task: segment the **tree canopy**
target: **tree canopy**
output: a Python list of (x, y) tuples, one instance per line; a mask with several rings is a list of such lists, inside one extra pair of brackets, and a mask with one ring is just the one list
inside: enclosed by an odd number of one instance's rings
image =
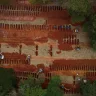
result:
[(91, 93), (90, 88), (92, 87), (90, 82), (88, 80), (86, 83), (82, 82), (80, 84), (80, 91), (83, 96), (92, 96), (90, 95)]
[(72, 23), (75, 23), (82, 22), (86, 19), (84, 15), (79, 15), (73, 14), (71, 15), (72, 21), (71, 19)]
[(51, 2), (51, 0), (30, 0), (28, 1), (32, 4), (47, 4)]
[(45, 96), (63, 96), (64, 94), (64, 92), (59, 88), (61, 81), (59, 76), (53, 76), (50, 81), (48, 87), (47, 92)]
[(11, 89), (16, 87), (16, 77), (13, 70), (12, 69), (8, 69), (0, 68), (0, 96), (5, 96)]
[(72, 18), (72, 22), (74, 23), (81, 22), (85, 20), (86, 16), (89, 16), (91, 13), (91, 6), (88, 0), (68, 0), (68, 4), (67, 8), (69, 12), (69, 14), (70, 14)]
[(92, 84), (90, 81), (85, 82), (87, 83), (81, 82), (80, 85), (80, 91), (83, 96), (96, 96), (96, 82), (95, 80)]
[(88, 0), (68, 0), (68, 4), (69, 4), (68, 8), (75, 12), (77, 12), (77, 14), (81, 13), (85, 15), (87, 14), (90, 9), (90, 2), (89, 4)]
[(6, 5), (11, 3), (13, 1), (11, 0), (0, 0), (0, 4)]
[(31, 75), (27, 80), (24, 80), (24, 81), (20, 83), (19, 88), (19, 95), (22, 96), (63, 96), (64, 94), (64, 92), (59, 88), (61, 81), (59, 77), (60, 76), (53, 76), (52, 79), (51, 79), (47, 89), (42, 89), (41, 84), (41, 80), (39, 83), (38, 80), (33, 81), (35, 80), (34, 79)]
[(41, 83), (36, 81), (36, 80), (31, 76), (30, 75), (28, 79), (21, 82), (19, 88), (19, 95), (22, 96), (44, 96), (46, 92), (46, 90), (42, 89), (41, 84)]
[(88, 32), (90, 40), (91, 45), (94, 50), (96, 51), (96, 13), (94, 14), (92, 14), (88, 19), (88, 21), (84, 23), (83, 27), (83, 31), (84, 31)]
[(42, 4), (43, 3), (42, 0), (30, 0), (28, 1), (32, 4)]

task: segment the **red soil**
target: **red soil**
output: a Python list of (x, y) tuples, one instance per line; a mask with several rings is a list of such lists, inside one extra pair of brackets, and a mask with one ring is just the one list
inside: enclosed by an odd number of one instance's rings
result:
[[(62, 75), (63, 76), (64, 75), (69, 76), (73, 76), (75, 78), (74, 76), (78, 76), (77, 75), (78, 72), (79, 76), (84, 76), (85, 75), (84, 70), (75, 70), (72, 68), (76, 68), (74, 66), (72, 67), (68, 67), (71, 69), (67, 70), (66, 69), (64, 70), (53, 71), (52, 75), (53, 74)], [(64, 67), (63, 65), (62, 67)], [(65, 67), (66, 67), (66, 66), (65, 65)], [(55, 67), (54, 66), (54, 68), (55, 68)]]
[[(61, 30), (55, 31), (57, 30), (48, 31), (51, 29), (49, 28), (45, 30), (39, 29), (38, 28), (32, 29), (28, 31), (27, 27), (28, 28), (29, 28), (28, 26), (22, 30), (20, 30), (12, 28), (10, 30), (6, 29), (9, 27), (7, 25), (5, 29), (0, 28), (5, 31), (5, 34), (7, 34), (8, 40), (5, 42), (9, 42), (9, 45), (13, 46), (11, 47), (15, 47), (20, 43), (25, 43), (27, 45), (35, 45), (34, 42), (35, 41), (42, 43), (44, 43), (48, 41), (48, 38), (50, 38), (54, 40), (58, 40), (59, 45), (58, 46), (58, 47), (60, 50), (57, 54), (61, 53), (61, 50), (65, 50), (68, 51), (73, 49), (71, 45), (73, 44), (68, 44), (62, 43), (64, 38), (69, 38), (69, 40), (77, 37), (76, 36), (71, 30), (67, 30), (59, 31)], [(42, 17), (46, 19), (47, 20), (46, 24), (51, 25), (57, 25), (72, 24), (71, 19), (67, 11), (68, 10), (59, 11), (61, 10), (55, 11), (50, 10), (49, 12), (40, 12), (40, 15), (37, 16), (37, 18), (40, 17)], [(87, 60), (69, 60), (62, 59), (60, 60), (56, 60), (54, 61), (52, 66), (54, 69), (58, 67), (62, 67), (61, 68), (65, 66), (65, 67), (68, 66), (70, 70), (74, 69), (76, 65), (77, 66), (81, 68), (81, 65), (86, 67), (86, 66), (91, 68), (92, 67), (96, 66), (95, 64), (96, 60), (95, 59)], [(12, 68), (17, 72), (21, 71), (22, 72), (26, 71), (31, 72), (38, 72), (36, 71), (40, 68), (44, 69), (44, 73), (46, 74), (46, 73), (50, 72), (50, 68), (49, 67), (45, 67), (44, 64), (38, 64), (37, 67), (33, 65), (26, 65), (24, 64), (12, 65), (13, 64), (4, 66), (1, 67), (8, 68)], [(35, 16), (23, 16), (25, 17), (17, 16), (11, 16), (10, 18), (5, 16), (6, 17), (2, 17), (2, 15), (0, 18), (4, 20), (4, 19), (13, 20), (17, 20), (15, 21), (21, 20), (25, 21), (27, 20), (34, 21), (36, 19)], [(15, 53), (9, 54), (11, 53), (3, 53), (5, 57), (5, 59), (7, 58), (24, 60), (26, 59), (26, 55), (22, 55)], [(69, 89), (70, 89), (71, 92), (75, 91), (74, 92), (78, 90), (78, 85), (74, 86), (73, 84), (65, 84), (65, 87)], [(43, 88), (47, 88), (49, 82), (50, 81), (46, 80), (45, 81), (42, 85)], [(96, 80), (96, 76), (87, 76), (87, 78), (93, 80), (93, 79)], [(70, 74), (73, 72), (68, 71), (64, 73), (66, 74)], [(2, 33), (1, 32), (0, 37), (2, 37), (5, 35)], [(83, 24), (81, 23), (77, 23), (72, 25), (76, 25)], [(52, 55), (52, 50), (49, 50), (50, 55)], [(75, 72), (77, 72), (76, 69)], [(23, 78), (23, 73), (22, 76)], [(65, 92), (67, 92), (66, 90)], [(40, 39), (37, 39), (38, 38)]]
[[(32, 32), (28, 31), (26, 33), (25, 29), (26, 30), (26, 27), (24, 30), (20, 31), (22, 30), (17, 30), (13, 28), (12, 27), (9, 33), (8, 30), (4, 30), (7, 32), (8, 32), (8, 37), (13, 37), (6, 41), (7, 42), (11, 42), (12, 44), (13, 47), (13, 43), (12, 42), (18, 42), (16, 41), (24, 43), (27, 45), (32, 45), (30, 44), (34, 45), (34, 41), (41, 42), (39, 43), (44, 43), (48, 42), (48, 38), (50, 38), (54, 40), (58, 40), (59, 46), (58, 46), (60, 50), (67, 50), (65, 51), (69, 50), (73, 50), (72, 49), (71, 43), (70, 45), (68, 44), (62, 44), (63, 40), (63, 38), (69, 38), (71, 36), (73, 39), (72, 35), (73, 37), (73, 32), (70, 30), (64, 30), (61, 32), (60, 30), (58, 31), (53, 30), (55, 31), (44, 30), (36, 29), (37, 28), (33, 29), (32, 28)], [(71, 24), (70, 19), (70, 17), (67, 11), (68, 10), (56, 10), (58, 11), (54, 10), (49, 10), (49, 12), (42, 12), (39, 14), (41, 15), (36, 18), (41, 17), (45, 17), (47, 20), (47, 24), (50, 25), (50, 24), (53, 25), (53, 24), (58, 25)], [(18, 36), (18, 40), (17, 38)]]
[(45, 89), (48, 87), (49, 80), (46, 79), (44, 83), (42, 84), (42, 88)]
[(17, 53), (1, 53), (4, 54), (6, 60), (6, 58), (9, 59), (7, 58), (11, 59), (9, 58), (13, 59), (17, 59), (15, 58), (20, 59), (24, 59), (25, 60), (26, 59), (26, 55), (24, 54), (21, 55)]
[(32, 41), (30, 42), (21, 42), (27, 45), (34, 45), (36, 44)]
[[(18, 42), (18, 39), (20, 42), (20, 40), (29, 38), (29, 41), (31, 38), (31, 40), (38, 37), (40, 38), (47, 37), (49, 32), (48, 30), (44, 30), (36, 29), (37, 28), (30, 30), (32, 31), (24, 29), (23, 30), (19, 30), (12, 28), (10, 30), (6, 29), (3, 28), (5, 34), (9, 34), (6, 36), (9, 37), (9, 38), (14, 40), (15, 38)], [(14, 36), (14, 34), (15, 34), (15, 35)]]
[(37, 70), (36, 67), (37, 66), (31, 65), (26, 65), (22, 64), (16, 65), (15, 64), (13, 65), (9, 64), (11, 65), (1, 66), (4, 68), (10, 68), (14, 69), (15, 72), (18, 71), (24, 72), (23, 71), (33, 72)]
[(51, 10), (48, 12), (41, 12), (39, 16), (38, 14), (38, 17), (46, 17), (44, 18), (48, 17), (51, 18), (49, 17), (55, 18), (53, 17), (58, 18), (65, 18), (65, 19), (69, 18), (69, 14), (68, 14), (67, 10), (60, 10), (62, 11), (58, 10)]
[(47, 37), (44, 37), (34, 40), (41, 43), (45, 43), (48, 42), (48, 38)]
[(73, 34), (74, 33), (70, 30), (67, 30), (63, 31), (52, 31), (50, 32), (48, 37), (54, 40), (63, 40), (63, 38), (67, 38), (68, 36)]
[(96, 72), (86, 72), (86, 77), (88, 80), (92, 80), (92, 81), (96, 80)]
[[(44, 67), (44, 64), (38, 64), (36, 69), (36, 66), (32, 65), (27, 65), (23, 64), (17, 65), (19, 64), (13, 64), (15, 65), (9, 64), (11, 65), (2, 66), (0, 67), (6, 68), (10, 68), (14, 69), (15, 72), (20, 72), (18, 71), (22, 72), (26, 71), (31, 72), (35, 72), (40, 68), (41, 68), (45, 71), (43, 72), (46, 73), (50, 72), (50, 68), (48, 67)], [(23, 77), (23, 74), (22, 75)]]
[(60, 50), (72, 50), (71, 43), (70, 45), (68, 44), (62, 44), (63, 40), (63, 38), (69, 38), (69, 36), (71, 41), (71, 36), (73, 40), (74, 37), (72, 36), (74, 36), (72, 31), (70, 30), (65, 30), (64, 32), (62, 31), (54, 31), (42, 30), (38, 30), (36, 29), (31, 31), (33, 32), (29, 32), (27, 36), (26, 34), (27, 34), (24, 30), (24, 34), (22, 31), (22, 35), (20, 31), (20, 33), (15, 30), (16, 34), (17, 37), (18, 35), (18, 40), (16, 36), (16, 38), (13, 36), (11, 36), (15, 33), (13, 33), (13, 29), (11, 29), (8, 35), (13, 37), (11, 38), (10, 38), (5, 42), (11, 42), (9, 44), (14, 47), (14, 43), (15, 45), (17, 41), (19, 44), (21, 42), (26, 44), (27, 45), (34, 45), (34, 41), (41, 42), (39, 43), (44, 43), (48, 42), (48, 38), (50, 38), (54, 40), (58, 40), (59, 46), (58, 46)]
[(46, 73), (50, 72), (50, 68), (49, 67), (45, 67), (44, 69), (44, 73)]
[(28, 38), (23, 38), (21, 42), (27, 45), (35, 45), (34, 41), (32, 39)]
[(1, 39), (4, 35), (2, 31), (1, 30), (0, 34)]
[(3, 65), (0, 67), (6, 68), (10, 68), (14, 69), (15, 72), (20, 71), (21, 72), (25, 71), (32, 72), (36, 72), (36, 71), (41, 68), (45, 71), (43, 72), (46, 73), (50, 72), (50, 68), (49, 67), (45, 67), (44, 64), (38, 64), (37, 67), (33, 65), (19, 64), (12, 64), (8, 65), (5, 66)]
[(78, 92), (79, 90), (79, 85), (77, 84), (73, 85), (75, 84), (66, 84), (68, 83), (64, 84), (64, 87), (71, 90), (67, 91), (69, 90), (63, 90), (66, 92)]
[(82, 59), (72, 60), (68, 60), (62, 59), (60, 60), (55, 60), (53, 61), (54, 65), (58, 65), (59, 63), (59, 66), (63, 64), (67, 64), (68, 65), (69, 64), (74, 65), (78, 64), (76, 65), (81, 65), (85, 64), (90, 65), (90, 66), (95, 65), (96, 59)]
[[(11, 29), (9, 30), (11, 31), (7, 31), (7, 29), (5, 29), (6, 34), (8, 34), (7, 38), (8, 36), (7, 40), (5, 39), (4, 38), (3, 42), (7, 42), (8, 43), (12, 46), (16, 44), (17, 43), (21, 43), (21, 42), (26, 44), (27, 45), (34, 45), (34, 42), (35, 40), (39, 42), (44, 43), (48, 41), (47, 37), (48, 35), (48, 31), (46, 30), (41, 30), (33, 29), (31, 33), (30, 30), (26, 32), (25, 30), (22, 30), (22, 33), (21, 30)], [(14, 32), (16, 36), (14, 38)], [(39, 39), (35, 39), (38, 38), (39, 37)]]
[(64, 19), (58, 18), (60, 19), (56, 18), (50, 18), (49, 20), (48, 18), (47, 24), (50, 25), (66, 25), (64, 24), (68, 25), (66, 24), (71, 24), (70, 19)]
[(18, 21), (33, 21), (37, 18), (35, 16), (31, 17), (33, 16), (23, 16), (25, 17), (21, 16), (17, 16), (19, 17), (15, 16), (11, 16), (11, 17), (7, 15), (8, 16), (2, 16), (4, 15), (0, 14), (0, 18), (1, 20), (5, 20)]
[[(58, 40), (59, 45), (58, 46), (59, 49), (62, 50), (67, 50), (65, 51), (72, 50), (73, 49), (71, 45), (73, 44), (66, 44), (68, 43), (64, 44), (63, 41), (63, 39), (66, 38), (70, 37), (70, 35), (73, 39), (73, 32), (70, 30), (63, 32), (56, 31), (54, 32), (50, 32), (49, 34), (49, 38), (53, 39), (54, 40)], [(71, 38), (70, 39), (71, 41)]]
[(66, 51), (73, 50), (72, 46), (69, 44), (65, 44), (61, 43), (63, 44), (58, 45), (58, 47), (61, 51), (62, 50)]
[(58, 54), (62, 53), (61, 52), (61, 49), (60, 51), (55, 52)]
[[(70, 84), (64, 83), (64, 87), (67, 89), (70, 89), (68, 90), (64, 90), (64, 92), (78, 92), (79, 88), (79, 85), (77, 84), (73, 85), (75, 84)], [(45, 89), (48, 87), (49, 80), (44, 80), (46, 81), (42, 84), (42, 88)], [(62, 84), (63, 84), (63, 83), (62, 82)]]
[(75, 23), (70, 23), (74, 26), (76, 26), (83, 25), (85, 21), (81, 22)]
[(85, 78), (88, 80), (93, 81), (95, 81), (96, 80), (96, 76), (90, 76)]
[(45, 68), (44, 64), (38, 64), (37, 67), (37, 69), (41, 69), (40, 68), (44, 69)]

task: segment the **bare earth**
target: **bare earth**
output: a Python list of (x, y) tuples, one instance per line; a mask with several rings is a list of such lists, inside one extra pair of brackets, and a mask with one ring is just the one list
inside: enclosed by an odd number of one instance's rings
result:
[[(22, 54), (26, 54), (26, 55), (30, 54), (31, 56), (31, 64), (38, 65), (36, 64), (40, 64), (42, 63), (46, 65), (44, 66), (47, 66), (52, 63), (53, 60), (58, 59), (96, 59), (96, 52), (95, 52), (90, 48), (89, 43), (88, 34), (84, 32), (82, 32), (81, 27), (79, 33), (77, 33), (77, 38), (79, 38), (80, 42), (80, 44), (79, 44), (81, 48), (81, 50), (77, 51), (75, 49), (70, 51), (62, 51), (61, 49), (61, 53), (58, 54), (57, 52), (60, 51), (58, 47), (58, 42), (50, 39), (49, 38), (47, 43), (34, 42), (36, 43), (34, 44), (39, 44), (38, 52), (38, 56), (35, 55), (35, 53), (36, 49), (34, 45), (26, 45), (22, 43)], [(15, 52), (19, 53), (19, 46), (15, 47), (13, 47), (9, 45), (6, 43), (1, 43), (1, 52), (7, 52), (11, 53)], [(50, 48), (50, 44), (53, 44), (53, 48), (52, 50), (53, 56), (51, 57), (48, 51)], [(38, 24), (38, 22), (39, 22), (39, 24), (43, 25), (42, 24), (41, 22), (43, 22), (44, 21), (43, 18), (40, 23), (38, 20), (37, 18), (35, 21), (36, 22), (37, 22), (36, 24)], [(75, 46), (77, 45), (73, 45), (73, 48), (77, 47)]]

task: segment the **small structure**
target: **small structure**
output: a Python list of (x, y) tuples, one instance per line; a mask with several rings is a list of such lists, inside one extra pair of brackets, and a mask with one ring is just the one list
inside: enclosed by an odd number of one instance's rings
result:
[(43, 69), (41, 68), (39, 68), (37, 74), (42, 73), (43, 73)]
[(67, 85), (63, 83), (61, 85), (60, 83), (60, 88), (64, 90), (68, 91), (71, 90), (65, 87)]
[(76, 81), (78, 82), (82, 80), (81, 79), (78, 75), (78, 77), (76, 77)]
[(82, 80), (84, 81), (82, 82), (87, 83), (87, 80), (85, 79)]
[(71, 29), (71, 24), (68, 25), (69, 29)]
[(63, 89), (65, 88), (63, 83), (62, 85), (61, 83), (60, 88)]
[(49, 29), (49, 26), (46, 25), (45, 28), (48, 29)]
[(80, 81), (81, 79), (79, 76), (78, 72), (76, 75), (77, 75), (77, 81)]
[(78, 82), (79, 81), (82, 79), (78, 78)]
[(39, 73), (43, 72), (43, 69), (41, 67), (38, 71)]
[(75, 31), (76, 34), (77, 32), (78, 34), (79, 30), (77, 27), (74, 31)]
[(69, 29), (69, 27), (70, 26), (66, 25), (66, 29)]
[(35, 51), (36, 56), (38, 56), (38, 51), (36, 49), (36, 53)]
[(36, 50), (38, 50), (38, 45), (36, 45)]
[(0, 52), (0, 59), (3, 60), (4, 58), (4, 54), (3, 56)]
[(66, 27), (66, 25), (63, 25), (63, 29), (67, 28)]
[(52, 27), (55, 29), (59, 28), (55, 25)]
[(57, 27), (60, 29), (62, 29), (63, 28), (61, 24), (60, 26)]
[(75, 48), (77, 51), (81, 50), (80, 46), (78, 46)]
[(76, 75), (78, 76), (80, 74), (77, 73)]

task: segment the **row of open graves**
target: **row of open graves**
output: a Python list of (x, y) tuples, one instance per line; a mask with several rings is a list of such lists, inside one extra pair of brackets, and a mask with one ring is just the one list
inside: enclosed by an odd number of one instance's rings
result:
[(3, 56), (2, 58), (1, 56), (2, 60), (0, 60), (0, 64), (28, 64), (28, 61), (27, 60), (23, 60), (17, 59), (18, 60), (14, 59), (3, 59)]
[(86, 72), (86, 77), (95, 76), (96, 78), (96, 70), (91, 72)]
[(50, 69), (53, 71), (58, 71), (62, 70), (60, 71), (65, 70), (80, 70), (89, 71), (89, 70), (93, 72), (87, 72), (87, 74), (91, 76), (93, 73), (94, 77), (96, 74), (95, 70), (96, 72), (96, 66), (94, 64), (93, 66), (91, 65), (92, 66), (85, 64), (81, 65), (77, 64), (79, 65), (75, 64), (77, 65), (73, 64), (75, 65), (70, 64), (72, 65), (66, 64), (68, 65), (62, 64), (63, 65), (57, 64), (59, 65), (50, 65)]
[[(62, 70), (60, 71), (67, 70), (85, 70), (85, 71), (89, 69), (90, 71), (91, 68), (86, 69), (82, 66), (74, 67), (73, 68), (68, 66), (58, 67), (60, 66), (56, 67), (55, 67), (51, 69), (55, 71), (59, 71)], [(87, 73), (88, 75), (92, 74), (90, 75), (94, 74), (95, 77), (96, 75), (96, 73), (92, 72), (94, 73)], [(94, 70), (94, 69), (93, 68), (93, 70)]]
[(27, 25), (23, 24), (12, 24), (0, 23), (0, 28), (11, 29), (11, 28), (14, 29), (22, 29), (20, 30), (25, 29), (29, 30), (28, 29), (30, 30), (33, 29), (48, 30), (71, 30), (72, 25), (71, 24), (65, 25), (67, 24), (63, 25), (31, 25), (25, 24)]
[(63, 44), (71, 44), (78, 45), (79, 43), (79, 39), (76, 39), (72, 40), (74, 39), (70, 40), (72, 39), (66, 40), (63, 39)]
[[(36, 79), (38, 79), (39, 75), (38, 73), (34, 72), (21, 72), (19, 71), (14, 73), (16, 74), (18, 80), (27, 80), (28, 79), (28, 75), (29, 77), (30, 75), (34, 77)], [(70, 86), (70, 89), (66, 88), (66, 84), (65, 83), (63, 87), (63, 84), (60, 84), (60, 89), (61, 87), (62, 91), (63, 89), (65, 94), (69, 94), (69, 93), (73, 94), (76, 93), (74, 94), (79, 93), (78, 89), (72, 87), (72, 89)], [(47, 73), (45, 75), (45, 83), (46, 81), (46, 80), (50, 81), (52, 74), (51, 72)], [(76, 85), (75, 84), (75, 86), (76, 86)], [(68, 87), (69, 87), (69, 86), (68, 85)]]
[[(5, 16), (38, 16), (40, 14), (38, 10), (37, 12), (35, 11), (31, 12), (25, 11), (16, 11), (12, 10), (14, 11), (11, 11), (7, 10), (9, 11), (5, 10), (7, 11), (1, 10), (0, 11), (1, 17), (2, 15)], [(10, 18), (11, 20), (11, 17)]]
[(28, 54), (27, 56), (19, 54), (14, 54), (16, 53), (12, 54), (9, 54), (7, 55), (1, 52), (0, 55), (0, 64), (6, 64), (4, 65), (8, 64), (6, 65), (11, 64), (30, 64), (30, 56)]
[[(23, 71), (19, 71), (15, 72), (16, 75), (18, 79), (22, 79), (25, 80), (29, 77), (27, 76), (33, 76), (33, 77), (38, 79), (40, 73), (44, 73), (42, 71), (44, 70), (40, 71), (42, 70), (40, 69), (38, 70), (36, 71), (38, 72), (33, 72)], [(46, 79), (50, 79), (52, 74), (51, 73), (50, 71), (49, 73), (45, 73), (45, 77)]]
[[(80, 90), (79, 92), (79, 87), (78, 83), (69, 84), (65, 83), (66, 84), (61, 83), (60, 86), (61, 89), (64, 90), (65, 94), (71, 94), (69, 93), (73, 94), (77, 94), (75, 93), (79, 94)], [(22, 78), (22, 80), (26, 80), (28, 77), (28, 75), (30, 75), (36, 78), (38, 78), (39, 75), (37, 71), (37, 73), (35, 72), (30, 72), (26, 71), (24, 72), (18, 71), (14, 73), (18, 76), (16, 77), (21, 80)], [(46, 79), (50, 80), (52, 75), (52, 73), (50, 72), (46, 74), (45, 75), (45, 79), (46, 77), (45, 81)], [(88, 72), (88, 74), (90, 73), (91, 75), (89, 76), (93, 76), (96, 75), (96, 72), (92, 72)], [(87, 80), (83, 78), (82, 80), (83, 80), (85, 84), (86, 82), (85, 81)], [(89, 75), (87, 75), (86, 76), (87, 79)], [(94, 74), (94, 75), (91, 74), (95, 73)], [(79, 79), (78, 78), (78, 80), (79, 80)], [(75, 86), (75, 87), (74, 88), (74, 86)]]
[(1, 5), (0, 6), (0, 10), (22, 10), (27, 11), (25, 10), (32, 11), (47, 11), (47, 12), (51, 10), (56, 10), (54, 11), (59, 10), (63, 10), (63, 8), (59, 6), (38, 6), (40, 5), (36, 6), (32, 5), (26, 5), (28, 6), (24, 5), (26, 6), (22, 5), (18, 6), (20, 5), (13, 5), (15, 6), (9, 5), (5, 5), (7, 6)]

